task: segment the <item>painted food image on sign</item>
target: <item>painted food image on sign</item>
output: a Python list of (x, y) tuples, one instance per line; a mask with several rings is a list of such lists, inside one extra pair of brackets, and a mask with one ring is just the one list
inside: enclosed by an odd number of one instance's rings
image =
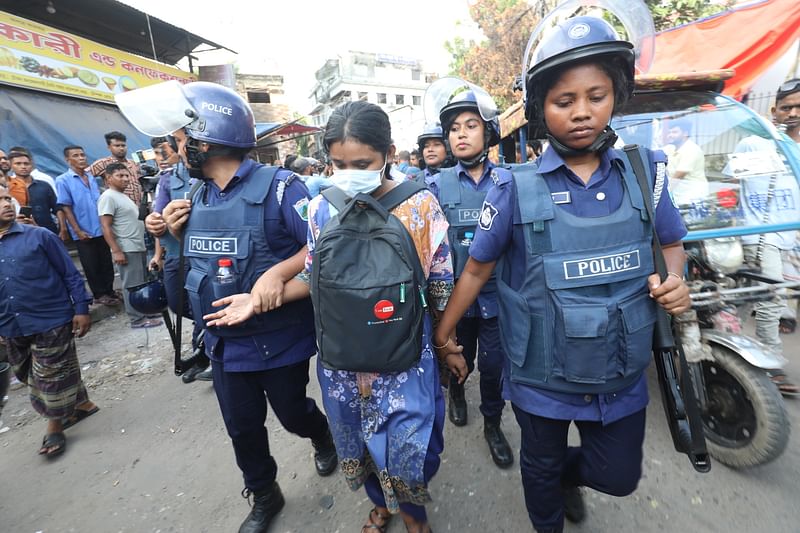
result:
[(0, 82), (23, 87), (108, 102), (114, 102), (114, 94), (173, 79), (186, 83), (194, 81), (194, 76), (176, 68), (107, 47), (35, 22), (0, 11)]

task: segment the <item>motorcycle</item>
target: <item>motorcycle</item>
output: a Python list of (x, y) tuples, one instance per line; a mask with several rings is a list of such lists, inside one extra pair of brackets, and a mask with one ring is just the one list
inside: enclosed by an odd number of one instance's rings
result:
[(692, 310), (675, 320), (685, 350), (695, 388), (698, 392), (705, 435), (710, 455), (720, 462), (734, 468), (747, 468), (767, 463), (779, 457), (787, 446), (790, 434), (790, 423), (781, 394), (768, 373), (781, 370), (787, 362), (783, 357), (743, 332), (741, 317), (748, 313), (747, 305), (776, 297), (796, 297), (800, 283), (769, 279), (756, 272), (744, 269), (744, 255), (740, 237), (734, 236), (687, 242), (687, 283), (691, 290)]

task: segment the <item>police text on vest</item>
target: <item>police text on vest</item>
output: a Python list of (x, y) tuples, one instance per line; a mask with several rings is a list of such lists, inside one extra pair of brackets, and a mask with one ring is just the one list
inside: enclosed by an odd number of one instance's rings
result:
[(589, 258), (567, 261), (563, 261), (565, 279), (575, 279), (606, 275), (633, 270), (640, 268), (639, 250), (633, 250), (628, 252)]

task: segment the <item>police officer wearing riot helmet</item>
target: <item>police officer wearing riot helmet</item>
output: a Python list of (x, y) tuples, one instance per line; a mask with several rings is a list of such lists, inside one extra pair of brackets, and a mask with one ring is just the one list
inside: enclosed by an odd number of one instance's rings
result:
[[(326, 418), (306, 394), (310, 357), (316, 352), (312, 310), (309, 298), (281, 306), (283, 284), (304, 268), (308, 201), (306, 187), (288, 170), (260, 165), (245, 156), (256, 143), (253, 114), (247, 103), (233, 91), (216, 84), (197, 82), (182, 86), (174, 84), (164, 89), (182, 94), (177, 109), (189, 107), (190, 123), (174, 134), (191, 176), (204, 180), (191, 199), (174, 199), (164, 208), (163, 217), (172, 235), (185, 240), (184, 251), (191, 267), (185, 283), (194, 316), (208, 314), (224, 289), (247, 293), (257, 285), (262, 296), (256, 305), (264, 313), (236, 328), (208, 328), (206, 335), (206, 352), (212, 362), (213, 379), (219, 404), (246, 485), (242, 495), (254, 496), (253, 508), (239, 529), (240, 533), (264, 532), (285, 503), (276, 479), (277, 464), (270, 454), (266, 427), (267, 399), (286, 430), (312, 440), (315, 450), (315, 467), (320, 476), (332, 474), (338, 461)], [(230, 263), (235, 277), (227, 287), (215, 278), (219, 264)]]
[[(168, 230), (161, 212), (172, 199), (184, 198), (190, 191), (191, 183), (187, 168), (181, 159), (175, 137), (170, 135), (152, 139), (151, 144), (157, 151), (157, 159), (160, 169), (157, 175), (159, 179), (152, 212), (145, 218), (146, 230), (157, 238), (155, 253), (150, 262), (150, 270), (163, 269), (163, 280), (170, 309), (177, 314), (179, 302), (179, 290), (185, 290), (179, 284), (178, 270), (179, 266), (179, 242)], [(195, 364), (183, 372), (181, 378), (184, 383), (190, 383), (196, 380), (211, 381), (213, 377), (208, 358), (201, 352), (204, 348), (201, 341), (202, 321), (193, 322), (192, 343), (193, 352), (197, 353)], [(184, 291), (183, 316), (192, 319), (193, 317), (188, 297)], [(189, 270), (188, 264), (184, 264), (184, 277)]]
[[(474, 235), (482, 205), (487, 193), (501, 177), (509, 174), (508, 170), (496, 167), (487, 157), (489, 148), (497, 144), (500, 140), (496, 106), (491, 109), (492, 116), (484, 118), (477, 102), (478, 93), (482, 91), (486, 101), (493, 103), (488, 95), (480, 88), (472, 86), (471, 90), (463, 90), (454, 96), (438, 111), (447, 150), (458, 160), (454, 167), (443, 170), (436, 175), (430, 188), (439, 201), (450, 225), (448, 236), (452, 251), (455, 279), (459, 277), (469, 256), (468, 251)], [(501, 390), (501, 379), (504, 357), (500, 342), (497, 318), (497, 295), (493, 282), (486, 285), (458, 323), (456, 335), (458, 342), (464, 346), (464, 354), (469, 372), (474, 370), (476, 354), (480, 376), (480, 410), (484, 418), (484, 435), (495, 463), (504, 468), (513, 464), (513, 453), (501, 428), (502, 411), (505, 405)], [(468, 412), (463, 383), (451, 375), (449, 390), (448, 416), (455, 425), (462, 426), (467, 423)]]
[(424, 171), (419, 175), (415, 176), (415, 179), (424, 179), (426, 184), (429, 185), (433, 182), (435, 177), (439, 172), (441, 167), (449, 166), (447, 160), (448, 154), (443, 134), (441, 124), (427, 124), (417, 139), (418, 150), (420, 158), (420, 167)]
[[(488, 194), (467, 263), (434, 337), (446, 364), (457, 371), (463, 363), (452, 339), (455, 324), (493, 272), (496, 263), (501, 338), (507, 355), (503, 393), (511, 402), (522, 433), (520, 464), (527, 511), (538, 532), (561, 532), (564, 519), (582, 521), (585, 512), (579, 487), (584, 486), (621, 497), (635, 491), (640, 476), (648, 391), (644, 370), (649, 364), (657, 304), (674, 315), (690, 308), (689, 292), (682, 280), (685, 258), (680, 240), (686, 232), (677, 210), (665, 193), (655, 201), (655, 224), (650, 221), (644, 205), (651, 195), (640, 190), (626, 155), (611, 148), (616, 137), (609, 125), (612, 114), (629, 97), (633, 89), (634, 55), (631, 43), (620, 40), (608, 22), (590, 16), (563, 20), (535, 51), (534, 61), (526, 73), (526, 112), (529, 122), (545, 130), (551, 145), (534, 164), (518, 166), (511, 177), (503, 176)], [(653, 230), (659, 235), (670, 275), (662, 283), (654, 272), (651, 244)], [(649, 151), (649, 179), (666, 187), (664, 154)], [(573, 419), (581, 433), (581, 447), (567, 447), (567, 432)]]

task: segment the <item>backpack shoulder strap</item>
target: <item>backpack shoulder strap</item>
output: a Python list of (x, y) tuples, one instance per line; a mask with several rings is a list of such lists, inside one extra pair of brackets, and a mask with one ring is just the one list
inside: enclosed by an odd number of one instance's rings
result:
[(390, 212), (401, 203), (415, 194), (420, 191), (427, 190), (426, 186), (414, 181), (406, 180), (378, 199), (379, 203)]
[(320, 194), (332, 205), (340, 212), (344, 211), (349, 201), (349, 199), (343, 190), (335, 186), (331, 186), (321, 191)]

